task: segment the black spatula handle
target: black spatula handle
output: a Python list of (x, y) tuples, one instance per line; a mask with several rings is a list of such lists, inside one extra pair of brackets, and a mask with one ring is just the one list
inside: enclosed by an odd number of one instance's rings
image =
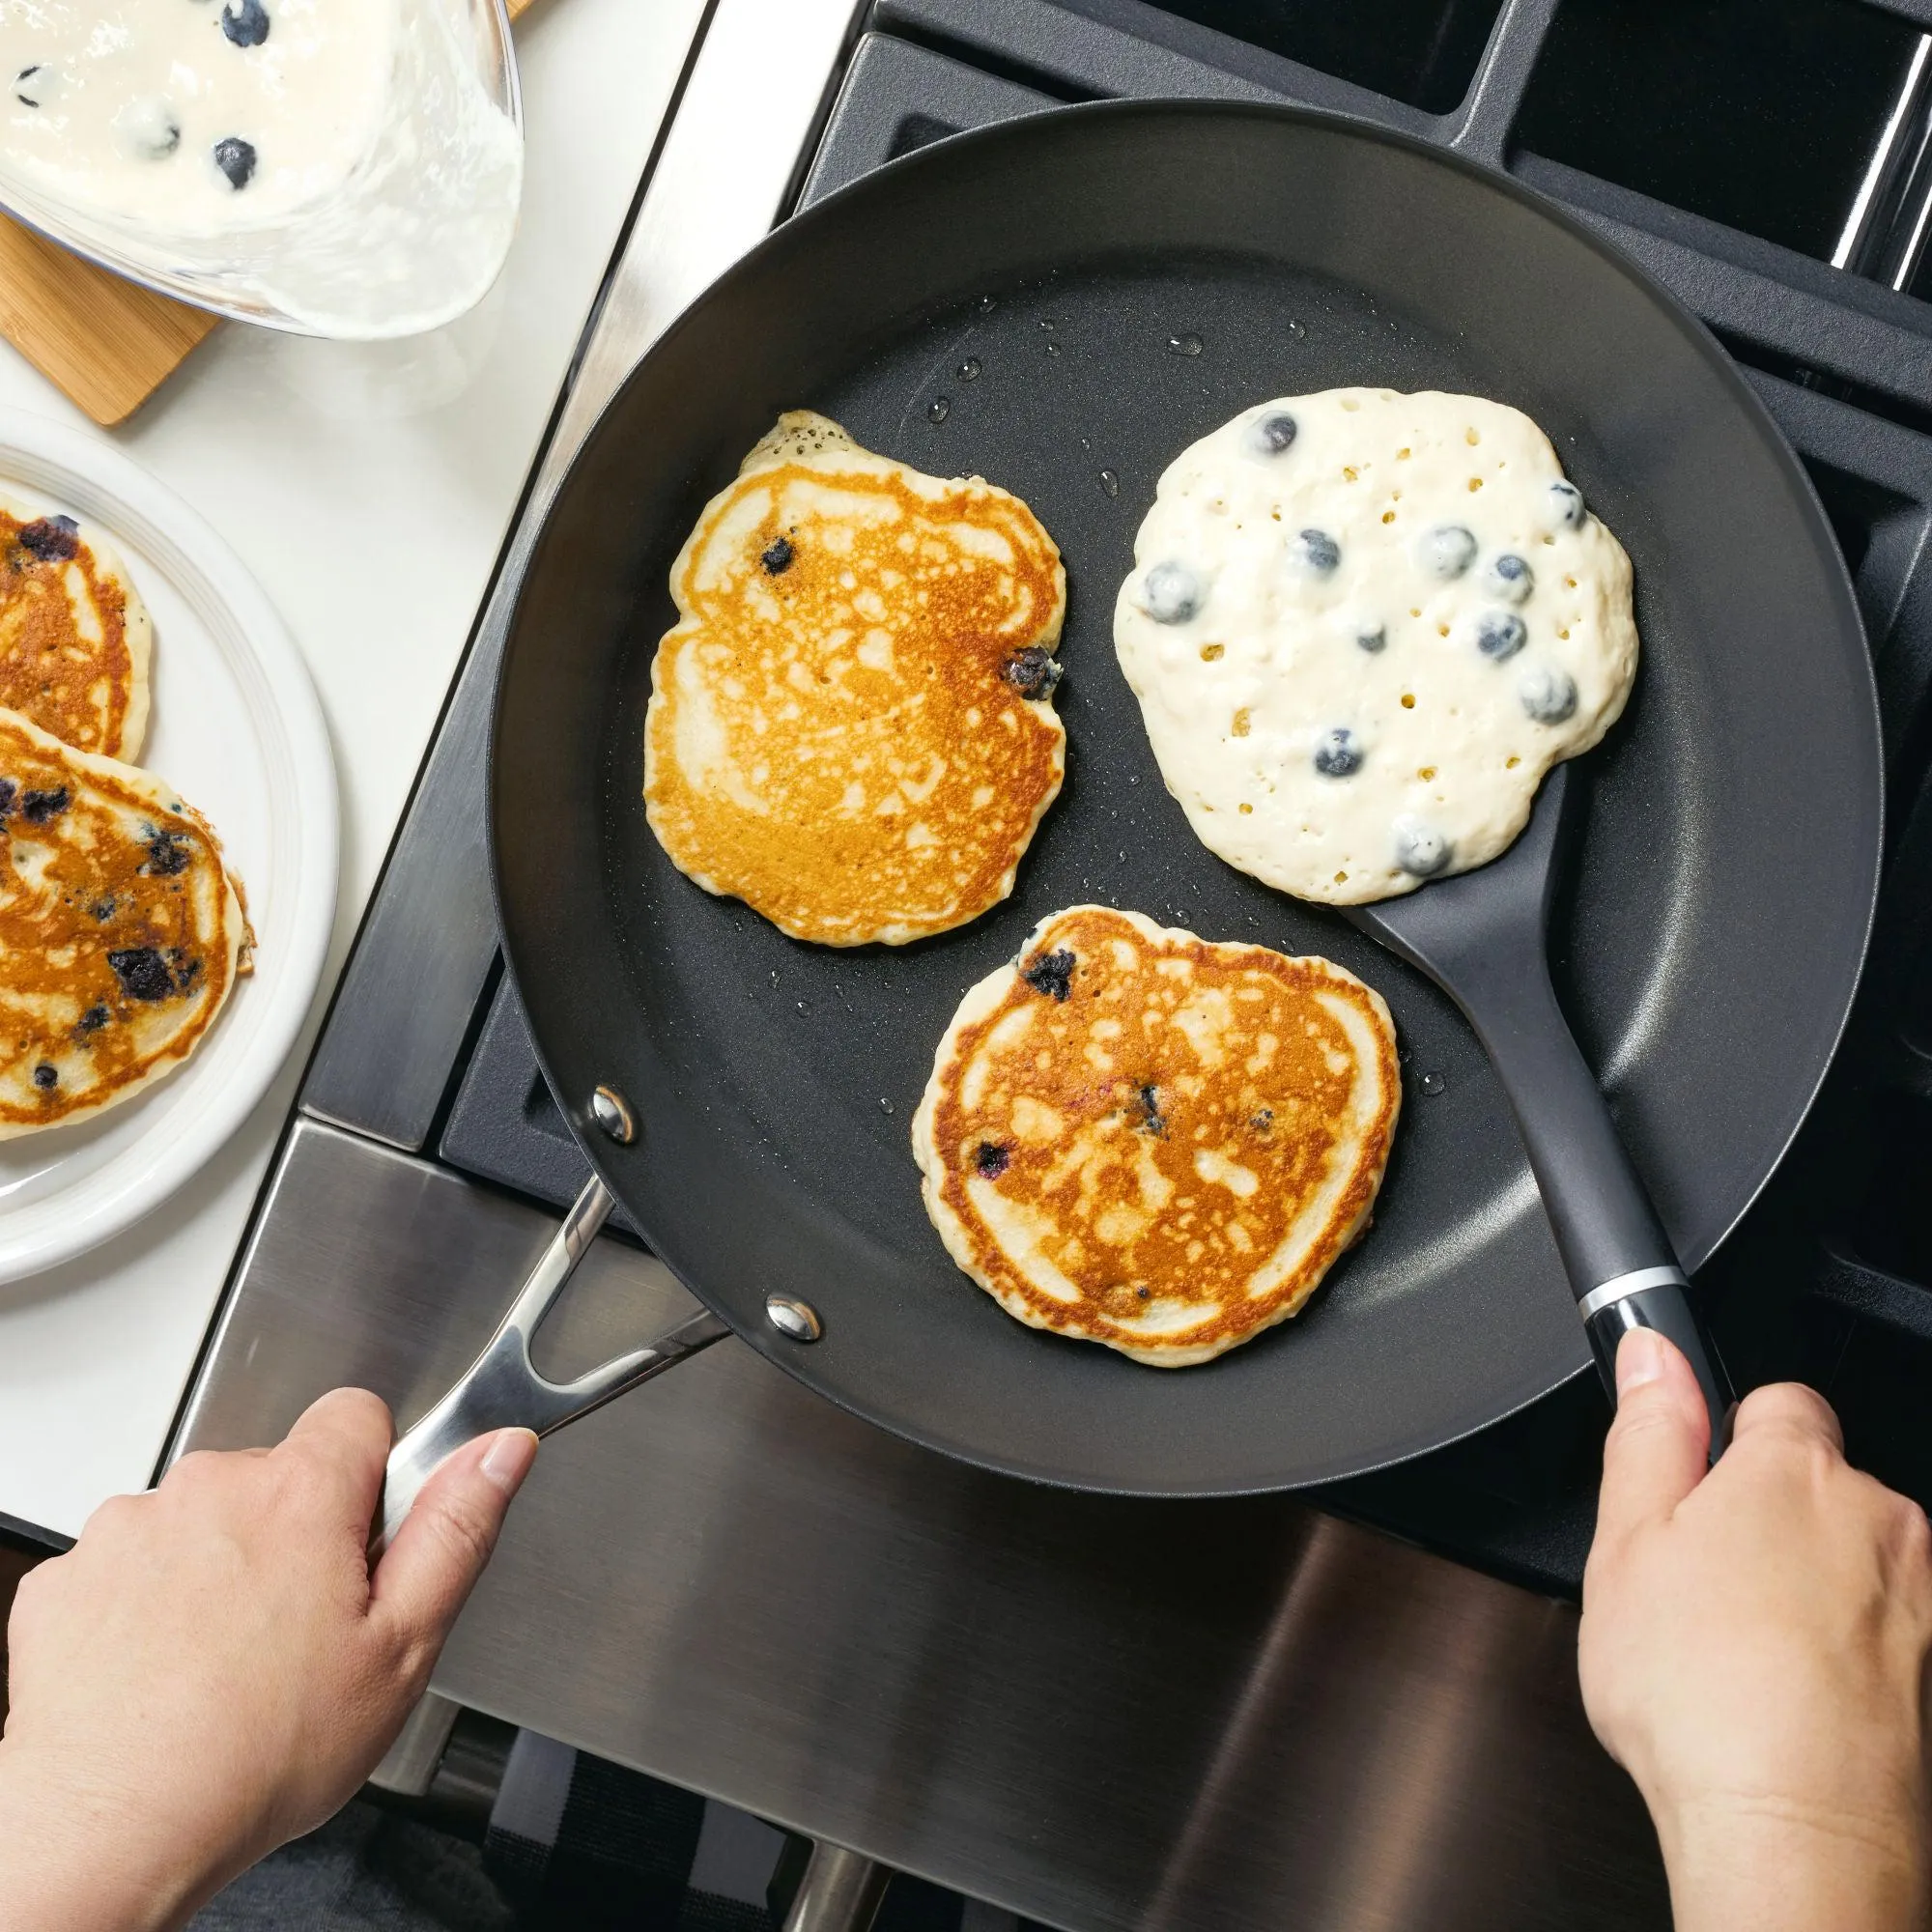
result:
[(1619, 1137), (1596, 1078), (1576, 1043), (1548, 975), (1546, 933), (1565, 818), (1577, 798), (1568, 766), (1559, 766), (1546, 781), (1525, 832), (1499, 860), (1399, 898), (1347, 908), (1350, 921), (1433, 979), (1459, 1006), (1483, 1042), (1512, 1106), (1560, 1255), (1613, 1402), (1615, 1352), (1625, 1329), (1649, 1326), (1670, 1338), (1690, 1359), (1711, 1415), (1713, 1457), (1725, 1442), (1731, 1404), (1725, 1377), (1696, 1320), (1679, 1261)]
[(1596, 1078), (1577, 1047), (1540, 954), (1518, 960), (1513, 984), (1468, 987), (1469, 1007), (1515, 1112), (1549, 1222), (1582, 1314), (1601, 1374), (1614, 1403), (1616, 1349), (1626, 1329), (1643, 1325), (1663, 1334), (1686, 1354), (1706, 1400), (1714, 1459), (1726, 1439), (1731, 1400), (1727, 1382), (1691, 1304), (1680, 1264), (1622, 1144)]
[(1734, 1405), (1722, 1368), (1711, 1351), (1682, 1281), (1628, 1292), (1586, 1317), (1586, 1325), (1600, 1373), (1615, 1401), (1615, 1356), (1624, 1332), (1644, 1326), (1664, 1335), (1686, 1355), (1699, 1383), (1711, 1424), (1709, 1459), (1714, 1464), (1728, 1443)]
[(1605, 1386), (1615, 1402), (1615, 1351), (1625, 1329), (1643, 1325), (1663, 1334), (1685, 1353), (1703, 1392), (1711, 1422), (1711, 1455), (1719, 1454), (1726, 1438), (1731, 1400), (1725, 1378), (1690, 1303), (1681, 1265), (1617, 1132), (1601, 1090), (1568, 1028), (1540, 949), (1462, 966), (1454, 991), (1486, 1045), (1515, 1113), (1557, 1246), (1575, 1291)]

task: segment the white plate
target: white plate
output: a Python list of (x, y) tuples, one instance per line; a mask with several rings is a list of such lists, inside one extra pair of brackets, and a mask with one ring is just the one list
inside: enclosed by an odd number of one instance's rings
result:
[(256, 938), (255, 964), (189, 1064), (125, 1104), (73, 1125), (0, 1143), (0, 1283), (54, 1266), (115, 1236), (180, 1187), (235, 1131), (262, 1096), (294, 1043), (321, 976), (333, 919), (338, 841), (335, 776), (326, 726), (305, 665), (278, 613), (226, 542), (175, 494), (102, 440), (28, 413), (0, 410), (0, 495), (16, 494), (98, 525), (113, 539), (154, 618), (153, 713), (139, 763), (160, 774), (212, 822), (243, 887)]

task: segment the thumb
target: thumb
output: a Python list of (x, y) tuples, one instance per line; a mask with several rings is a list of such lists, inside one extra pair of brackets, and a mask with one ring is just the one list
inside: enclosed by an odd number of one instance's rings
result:
[(1665, 1520), (1695, 1488), (1707, 1470), (1710, 1421), (1693, 1373), (1680, 1350), (1658, 1332), (1638, 1326), (1623, 1334), (1616, 1360), (1618, 1396), (1616, 1415), (1605, 1440), (1597, 1534), (1599, 1544), (1614, 1545), (1651, 1521)]
[(502, 1429), (469, 1443), (452, 1453), (429, 1477), (371, 1577), (371, 1609), (394, 1624), (405, 1640), (427, 1644), (433, 1658), (493, 1552), (506, 1511), (534, 1460), (539, 1441), (527, 1429)]

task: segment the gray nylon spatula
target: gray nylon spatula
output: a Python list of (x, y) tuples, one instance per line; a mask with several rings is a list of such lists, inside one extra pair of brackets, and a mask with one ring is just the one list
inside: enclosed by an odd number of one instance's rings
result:
[(1489, 1054), (1512, 1108), (1605, 1385), (1615, 1401), (1614, 1360), (1622, 1333), (1638, 1326), (1656, 1329), (1683, 1350), (1696, 1375), (1711, 1419), (1713, 1459), (1723, 1445), (1731, 1401), (1725, 1377), (1689, 1298), (1685, 1274), (1620, 1139), (1597, 1081), (1577, 1047), (1554, 993), (1548, 966), (1547, 932), (1567, 803), (1577, 784), (1565, 764), (1546, 779), (1528, 826), (1507, 853), (1487, 866), (1430, 884), (1406, 896), (1344, 909), (1353, 923), (1432, 979), (1462, 1009)]

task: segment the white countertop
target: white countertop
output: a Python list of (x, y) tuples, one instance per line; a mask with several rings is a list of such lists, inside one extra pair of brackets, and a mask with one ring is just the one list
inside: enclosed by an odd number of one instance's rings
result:
[[(329, 967), (301, 1045), (247, 1125), (192, 1183), (125, 1236), (63, 1268), (0, 1288), (0, 1516), (71, 1535), (100, 1499), (150, 1481), (327, 1001), (385, 853), (702, 11), (702, 0), (542, 0), (517, 29), (529, 157), (521, 230), (502, 280), (478, 311), (443, 331), (411, 342), (364, 346), (321, 343), (224, 325), (128, 428), (104, 434), (195, 504), (250, 566), (289, 622), (314, 675), (333, 738), (342, 794), (342, 874)], [(0, 343), (0, 402), (87, 426), (76, 411), (29, 366)]]

